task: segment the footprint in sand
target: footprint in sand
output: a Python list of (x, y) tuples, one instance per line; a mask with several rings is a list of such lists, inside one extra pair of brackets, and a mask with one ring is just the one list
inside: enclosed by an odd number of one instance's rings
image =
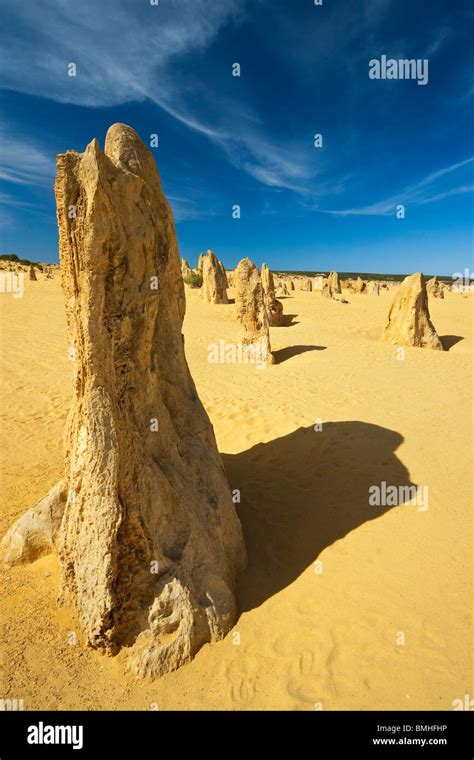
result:
[(320, 695), (320, 685), (318, 682), (318, 675), (315, 668), (315, 659), (313, 653), (306, 650), (299, 654), (291, 663), (288, 669), (287, 678), (287, 690), (290, 695), (300, 701), (311, 703), (316, 702)]
[(234, 659), (227, 668), (226, 675), (229, 686), (231, 701), (235, 704), (242, 705), (250, 702), (256, 697), (256, 681), (258, 666), (257, 660), (252, 657), (244, 657)]
[(287, 673), (287, 691), (294, 699), (313, 705), (324, 700), (327, 695), (334, 697), (336, 693), (333, 671), (333, 660), (336, 654), (333, 646), (327, 655), (321, 658), (319, 651), (317, 657), (312, 651), (306, 650), (299, 653), (291, 662)]

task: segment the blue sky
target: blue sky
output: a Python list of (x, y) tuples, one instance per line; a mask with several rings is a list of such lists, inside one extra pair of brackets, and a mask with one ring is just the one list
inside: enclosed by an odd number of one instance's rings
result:
[[(147, 0), (42, 0), (30, 3), (0, 0), (1, 25), (0, 94), (0, 251), (47, 262), (57, 260), (57, 236), (53, 190), (55, 155), (68, 149), (83, 150), (94, 136), (103, 144), (108, 126), (117, 121), (131, 124), (148, 144), (152, 133), (159, 134), (159, 147), (154, 149), (165, 192), (175, 213), (180, 251), (193, 264), (201, 250), (213, 249), (229, 268), (245, 256), (276, 269), (329, 270), (404, 273), (418, 271), (448, 275), (472, 266), (474, 159), (472, 42), (474, 11), (470, 0), (325, 0), (317, 7), (312, 0), (160, 0), (156, 7)], [(413, 80), (369, 79), (369, 60), (379, 57), (428, 59), (429, 81), (424, 87)], [(314, 148), (314, 134), (323, 134), (323, 148)], [(396, 219), (396, 205), (405, 205), (405, 219)], [(68, 63), (76, 63), (77, 77), (68, 77)], [(231, 218), (234, 204), (241, 206), (241, 219)], [(241, 65), (241, 77), (231, 76), (234, 62)]]

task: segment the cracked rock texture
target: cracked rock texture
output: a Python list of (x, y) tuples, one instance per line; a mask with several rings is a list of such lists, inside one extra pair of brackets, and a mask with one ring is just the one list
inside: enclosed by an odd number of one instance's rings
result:
[(381, 340), (400, 346), (426, 347), (438, 350), (444, 350), (441, 342), (431, 321), (428, 305), (428, 296), (424, 276), (420, 273), (416, 273), (405, 278), (396, 293), (390, 309)]
[(228, 632), (236, 617), (235, 580), (246, 561), (242, 533), (209, 418), (199, 399), (185, 357), (182, 332), (185, 297), (172, 212), (163, 193), (154, 158), (132, 128), (117, 123), (108, 130), (104, 152), (94, 139), (82, 154), (72, 151), (58, 156), (55, 188), (60, 242), (61, 282), (65, 298), (69, 344), (74, 354), (74, 392), (65, 435), (65, 463), (63, 516), (54, 538), (61, 566), (60, 601), (74, 605), (89, 645), (115, 654), (124, 645), (130, 648), (130, 668), (139, 675), (158, 676), (189, 661), (204, 643), (220, 639)]
[(284, 325), (283, 307), (282, 303), (276, 299), (273, 274), (266, 264), (262, 264), (261, 278), (265, 305), (269, 326), (280, 326)]
[(264, 299), (264, 293), (260, 273), (255, 264), (247, 258), (243, 258), (239, 263), (234, 272), (234, 284), (236, 296), (235, 300), (236, 304), (237, 318), (241, 326), (241, 344), (250, 350), (254, 349), (267, 365), (275, 363), (270, 344), (268, 319)]

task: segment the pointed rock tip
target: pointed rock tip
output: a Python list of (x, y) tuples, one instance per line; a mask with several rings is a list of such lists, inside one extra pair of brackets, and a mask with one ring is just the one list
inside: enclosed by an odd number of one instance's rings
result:
[(86, 154), (94, 153), (93, 154), (98, 157), (101, 153), (102, 152), (98, 140), (94, 137), (89, 144), (87, 146), (84, 152), (84, 156)]

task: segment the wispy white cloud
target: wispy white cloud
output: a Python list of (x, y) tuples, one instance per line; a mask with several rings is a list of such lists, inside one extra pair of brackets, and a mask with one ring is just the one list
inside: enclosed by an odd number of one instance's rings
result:
[(422, 58), (429, 59), (435, 56), (441, 50), (445, 43), (449, 40), (450, 36), (450, 29), (446, 27), (441, 27), (443, 28), (437, 29), (430, 42), (423, 51), (419, 57)]
[(36, 209), (36, 205), (33, 203), (16, 198), (16, 197), (4, 192), (0, 192), (0, 203), (4, 206), (8, 206), (21, 208), (26, 209)]
[[(307, 159), (294, 147), (279, 146), (259, 128), (259, 117), (248, 108), (228, 102), (213, 102), (216, 118), (208, 114), (203, 118), (194, 96), (187, 101), (186, 95), (193, 91), (192, 81), (181, 79), (175, 64), (180, 55), (204, 49), (214, 40), (223, 26), (244, 17), (247, 3), (240, 0), (220, 0), (212, 3), (207, 0), (175, 0), (172, 4), (153, 6), (146, 2), (138, 4), (130, 0), (102, 0), (98, 14), (96, 0), (83, 0), (79, 3), (66, 3), (62, 0), (45, 0), (40, 4), (11, 3), (0, 31), (0, 43), (3, 51), (2, 76), (3, 87), (25, 93), (44, 96), (59, 102), (91, 107), (115, 106), (128, 101), (151, 101), (188, 128), (205, 136), (223, 151), (231, 163), (269, 187), (287, 188), (303, 194), (308, 190), (308, 181), (314, 174), (309, 168)], [(4, 178), (17, 183), (31, 180), (15, 163), (21, 157), (16, 154)], [(69, 63), (76, 63), (77, 75), (71, 78), (66, 70)], [(25, 164), (33, 163), (27, 155), (24, 150)]]
[(10, 183), (22, 185), (45, 185), (49, 183), (54, 175), (55, 169), (54, 157), (41, 147), (33, 143), (30, 135), (20, 135), (8, 129), (6, 123), (1, 123), (0, 128), (0, 179)]
[[(409, 205), (423, 205), (439, 201), (452, 196), (469, 192), (474, 189), (474, 185), (465, 183), (451, 187), (440, 187), (440, 181), (464, 168), (472, 165), (474, 161), (474, 156), (464, 160), (442, 168), (431, 173), (416, 183), (407, 187), (399, 193), (390, 197), (362, 207), (343, 209), (327, 209), (315, 207), (314, 209), (322, 213), (343, 216), (387, 216), (392, 215), (399, 204)], [(472, 179), (472, 170), (470, 174)]]
[(200, 203), (193, 198), (171, 195), (167, 194), (167, 199), (172, 207), (174, 220), (177, 222), (192, 221), (203, 218), (216, 216), (216, 210), (209, 207), (208, 203)]
[(312, 193), (312, 183), (320, 171), (315, 159), (311, 154), (309, 138), (307, 147), (288, 142), (271, 141), (256, 133), (248, 124), (244, 124), (229, 140), (220, 140), (220, 145), (225, 152), (230, 162), (242, 169), (261, 183), (273, 189), (288, 189), (300, 194), (305, 195)]
[(461, 194), (472, 192), (474, 191), (474, 183), (469, 185), (461, 185), (461, 186), (452, 188), (443, 192), (441, 192), (423, 200), (419, 200), (419, 205), (436, 202), (444, 199), (450, 197)]
[[(213, 43), (224, 26), (244, 20), (247, 9), (264, 0), (176, 0), (153, 6), (146, 0), (100, 0), (82, 0), (78, 3), (62, 0), (43, 0), (39, 3), (5, 2), (0, 36), (2, 86), (8, 89), (49, 98), (58, 102), (90, 107), (116, 106), (131, 101), (150, 101), (188, 128), (204, 136), (223, 152), (230, 163), (267, 187), (276, 190), (289, 189), (307, 200), (340, 192), (341, 181), (334, 170), (333, 179), (328, 179), (315, 151), (309, 150), (300, 142), (275, 138), (249, 106), (224, 100), (222, 94), (206, 92), (205, 82), (194, 80), (188, 69), (184, 75), (180, 68), (180, 56), (201, 52)], [(394, 0), (366, 0), (361, 7), (357, 2), (349, 3), (345, 14), (315, 12), (313, 23), (318, 25), (318, 56), (307, 46), (301, 46), (301, 25), (296, 14), (281, 14), (280, 31), (292, 56), (304, 55), (303, 62), (325, 66), (329, 52), (350, 45), (361, 39), (360, 24), (372, 45), (376, 26), (385, 20)], [(19, 138), (10, 138), (0, 157), (0, 177), (15, 184), (41, 184), (49, 181), (54, 172), (54, 160), (41, 147)], [(330, 210), (326, 213), (371, 215), (390, 213), (399, 195), (359, 209)], [(434, 34), (426, 50), (436, 53), (448, 37), (449, 29), (442, 28)], [(73, 61), (77, 67), (77, 77), (68, 77), (67, 67)], [(417, 203), (424, 202), (421, 184)], [(181, 204), (182, 215), (193, 213)]]
[(474, 162), (474, 156), (459, 162), (458, 162), (449, 166), (436, 171), (427, 176), (414, 186), (414, 189), (418, 190), (428, 185), (432, 185), (436, 181), (448, 174), (450, 174)]
[[(166, 67), (183, 52), (192, 52), (206, 47), (215, 37), (222, 25), (241, 13), (242, 5), (238, 0), (222, 0), (218, 3), (210, 3), (205, 0), (176, 0), (171, 4), (152, 6), (149, 2), (137, 3), (132, 0), (101, 0), (99, 13), (96, 0), (81, 0), (80, 4), (59, 0), (42, 0), (41, 3), (12, 3), (5, 9), (0, 37), (3, 52), (2, 69), (3, 86), (18, 91), (42, 95), (60, 102), (89, 106), (111, 106), (137, 99), (154, 91), (155, 100), (166, 102), (171, 80), (165, 76)], [(67, 67), (70, 62), (77, 65), (77, 76), (69, 77)]]

